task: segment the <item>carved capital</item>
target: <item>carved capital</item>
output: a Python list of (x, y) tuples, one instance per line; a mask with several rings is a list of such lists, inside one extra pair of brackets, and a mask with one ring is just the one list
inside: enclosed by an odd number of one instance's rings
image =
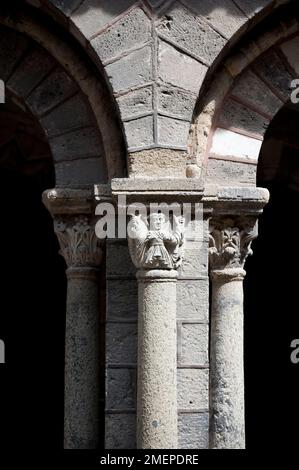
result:
[(134, 264), (138, 269), (147, 270), (169, 270), (176, 269), (181, 265), (183, 253), (184, 229), (184, 219), (173, 216), (173, 228), (170, 222), (163, 213), (153, 213), (146, 221), (140, 216), (132, 216), (128, 229), (128, 241), (130, 253)]
[(56, 216), (54, 219), (54, 229), (60, 244), (60, 254), (64, 257), (68, 267), (97, 267), (101, 264), (102, 256), (102, 251), (99, 240), (96, 236), (94, 226), (89, 217), (85, 215), (79, 215), (75, 217), (71, 216)]
[(251, 245), (252, 241), (257, 237), (258, 232), (257, 222), (256, 218), (247, 217), (239, 218), (235, 218), (223, 217), (223, 218), (210, 219), (209, 251), (210, 265), (211, 270), (218, 271), (229, 269), (243, 269), (247, 257), (252, 254)]

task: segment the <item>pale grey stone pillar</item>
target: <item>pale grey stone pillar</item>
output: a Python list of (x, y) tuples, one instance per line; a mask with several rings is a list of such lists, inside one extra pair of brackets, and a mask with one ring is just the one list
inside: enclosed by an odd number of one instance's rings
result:
[(99, 328), (99, 318), (100, 312), (98, 282), (98, 267), (101, 262), (102, 252), (95, 234), (94, 227), (86, 216), (71, 217), (65, 216), (61, 217), (56, 216), (54, 220), (54, 227), (61, 246), (61, 253), (64, 257), (68, 267), (67, 271), (68, 285), (67, 292), (65, 358), (65, 414), (64, 421), (65, 425), (64, 442), (65, 449), (93, 449), (98, 447), (99, 443), (99, 343), (100, 339)]
[(177, 388), (176, 357), (177, 351), (176, 328), (176, 288), (177, 272), (173, 270), (150, 270), (137, 272), (138, 285), (139, 306), (138, 327), (138, 365), (137, 406), (137, 448), (149, 448), (158, 449), (177, 448)]
[(210, 267), (212, 287), (211, 330), (210, 363), (210, 448), (239, 449), (245, 448), (244, 385), (243, 344), (243, 280), (246, 273), (243, 268), (247, 257), (251, 252), (250, 246), (257, 233), (256, 219), (225, 218), (210, 221)]
[(150, 221), (152, 225), (149, 230), (144, 221), (137, 217), (133, 217), (131, 230), (129, 234), (129, 248), (134, 263), (137, 268), (139, 306), (138, 327), (138, 375), (137, 398), (137, 447), (143, 449), (176, 449), (178, 445), (177, 412), (177, 381), (176, 358), (177, 353), (176, 322), (176, 286), (177, 274), (176, 269), (181, 261), (181, 249), (183, 242), (183, 225), (175, 218), (174, 229), (170, 231), (163, 214), (153, 214)]

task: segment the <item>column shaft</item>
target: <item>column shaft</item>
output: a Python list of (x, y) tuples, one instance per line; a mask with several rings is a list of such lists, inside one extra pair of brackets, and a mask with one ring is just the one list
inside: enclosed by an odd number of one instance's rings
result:
[(65, 380), (65, 437), (64, 448), (69, 449), (90, 449), (97, 448), (99, 444), (99, 343), (100, 339), (99, 332), (99, 303), (97, 269), (93, 268), (74, 267), (67, 270), (68, 283), (67, 300), (66, 325)]
[(212, 301), (211, 324), (211, 399), (211, 437), (210, 447), (230, 449), (245, 448), (245, 440), (244, 391), (243, 344), (243, 279), (245, 272), (241, 269), (229, 269), (212, 273)]
[(176, 356), (177, 352), (176, 335), (176, 282), (177, 274), (175, 270), (169, 271), (156, 270), (151, 271), (139, 271), (138, 275), (139, 293), (138, 355), (138, 385), (137, 408), (137, 448), (152, 449), (166, 449), (177, 448), (177, 379)]

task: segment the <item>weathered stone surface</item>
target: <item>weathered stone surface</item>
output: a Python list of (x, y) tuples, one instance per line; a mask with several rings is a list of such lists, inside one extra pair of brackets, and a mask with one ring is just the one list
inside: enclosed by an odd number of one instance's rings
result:
[(252, 72), (249, 71), (245, 74), (243, 74), (234, 87), (232, 91), (232, 95), (238, 97), (244, 102), (249, 104), (254, 108), (259, 110), (267, 114), (272, 118), (282, 106), (283, 104), (274, 94), (267, 85)]
[(34, 114), (41, 115), (72, 95), (78, 90), (73, 80), (61, 69), (56, 69), (31, 93), (27, 101), (28, 105)]
[(263, 136), (266, 130), (269, 125), (269, 120), (265, 118), (260, 114), (257, 113), (243, 105), (233, 100), (228, 99), (223, 107), (222, 111), (219, 118), (218, 124), (228, 129), (234, 128), (242, 130), (246, 132), (251, 132)]
[(183, 48), (202, 61), (206, 64), (211, 64), (224, 46), (227, 41), (200, 18), (177, 2), (168, 11), (166, 17), (162, 19), (161, 24), (157, 28), (158, 33), (160, 33), (165, 37)]
[(202, 1), (194, 0), (183, 0), (183, 2), (187, 8), (189, 8), (206, 19), (209, 23), (213, 25), (217, 31), (221, 32), (225, 37), (230, 38), (248, 19), (244, 13), (238, 8), (232, 0), (206, 0)]
[(208, 363), (208, 351), (209, 347), (208, 340), (208, 325), (196, 324), (183, 323), (181, 326), (180, 335), (179, 341), (180, 345), (177, 346), (181, 348), (180, 361), (180, 365), (189, 365), (206, 366)]
[(109, 320), (114, 319), (137, 319), (138, 307), (138, 300), (137, 283), (135, 279), (130, 280), (108, 280), (107, 285), (107, 315)]
[(209, 373), (208, 369), (178, 369), (178, 406), (179, 410), (203, 410), (208, 409), (209, 397), (208, 389), (209, 387)]
[(99, 410), (99, 369), (98, 365), (99, 349), (99, 324), (98, 313), (99, 309), (96, 271), (92, 269), (68, 269), (68, 281), (66, 323), (65, 375), (65, 406), (64, 449), (90, 449), (97, 448), (99, 441), (99, 423), (97, 418)]
[(105, 162), (102, 156), (96, 158), (86, 159), (69, 161), (69, 162), (58, 163), (55, 165), (56, 183), (57, 186), (71, 186), (75, 187), (81, 185), (103, 183), (107, 180), (106, 179), (107, 172)]
[(275, 52), (270, 50), (265, 54), (263, 54), (260, 58), (256, 60), (253, 66), (254, 70), (256, 70), (259, 75), (274, 88), (276, 89), (279, 94), (283, 96), (286, 101), (289, 99), (292, 89), (290, 85), (292, 80), (293, 80), (293, 76), (290, 74), (285, 65), (279, 57)]
[(105, 422), (106, 422), (105, 431), (105, 447), (108, 449), (132, 449), (136, 448), (136, 414), (107, 414)]
[(165, 0), (147, 0), (147, 4), (148, 2), (153, 9), (160, 7), (164, 2), (165, 4)]
[(189, 278), (195, 277), (201, 275), (206, 275), (207, 273), (208, 262), (207, 247), (206, 243), (200, 242), (192, 242), (188, 241), (186, 244), (186, 247), (184, 251), (184, 261), (182, 264), (180, 271), (180, 278), (183, 279), (184, 277)]
[(286, 42), (281, 45), (281, 48), (287, 60), (297, 75), (299, 74), (298, 53), (299, 40), (299, 36), (296, 36), (296, 37)]
[(271, 0), (235, 0), (235, 3), (250, 17), (254, 16), (257, 13), (265, 7), (271, 3)]
[(178, 51), (173, 47), (163, 41), (159, 41), (158, 71), (158, 75), (161, 80), (172, 85), (177, 86), (194, 93), (198, 93), (206, 73), (207, 67), (188, 56)]
[(180, 414), (179, 417), (178, 427), (179, 431), (179, 448), (184, 449), (207, 449), (209, 446), (209, 417), (208, 413), (189, 413), (187, 414)]
[(151, 112), (153, 108), (152, 97), (152, 87), (145, 87), (133, 91), (126, 94), (117, 98), (118, 103), (122, 119), (133, 117), (140, 114), (147, 113)]
[(0, 40), (0, 59), (1, 79), (5, 81), (10, 75), (18, 61), (24, 53), (27, 48), (28, 48), (30, 43), (26, 36), (15, 32), (10, 29), (1, 29)]
[(91, 42), (91, 44), (97, 54), (101, 59), (104, 62), (118, 56), (124, 52), (149, 41), (151, 37), (151, 23), (149, 18), (145, 14), (142, 9), (138, 8), (132, 10), (124, 17), (114, 24), (107, 30), (106, 30), (100, 35), (94, 38)]
[(130, 88), (147, 83), (152, 79), (151, 49), (151, 47), (147, 46), (142, 49), (133, 52), (127, 56), (117, 61), (106, 66), (106, 71), (115, 92), (124, 91)]
[[(185, 249), (190, 250), (198, 251), (202, 248), (202, 244), (208, 242), (208, 224), (206, 219), (204, 219), (203, 209), (203, 205), (199, 203), (195, 206), (196, 214), (196, 219), (191, 220), (187, 223), (186, 219), (185, 236)], [(187, 217), (185, 214), (185, 218)]]
[(187, 319), (200, 321), (204, 322), (208, 321), (209, 306), (208, 302), (208, 282), (205, 280), (196, 280), (192, 281), (179, 281), (177, 285), (177, 319)]
[(80, 95), (75, 95), (57, 107), (40, 120), (43, 127), (46, 131), (49, 137), (63, 133), (75, 128), (85, 127), (93, 125), (92, 117), (89, 113), (87, 106)]
[[(243, 278), (246, 272), (239, 265), (236, 252), (236, 265), (232, 267), (227, 267), (227, 261), (224, 252), (226, 246), (233, 247), (227, 231), (224, 237), (229, 242), (221, 243), (219, 259), (221, 263), (217, 260), (216, 269), (214, 263), (214, 254), (211, 258), (212, 280), (211, 344), (210, 350), (211, 358), (210, 373), (211, 377), (210, 386), (210, 397), (211, 417), (210, 444), (211, 448), (236, 449), (245, 447), (244, 383), (243, 346)], [(218, 249), (217, 245), (214, 250)]]
[(157, 89), (158, 107), (158, 111), (168, 114), (170, 114), (187, 119), (191, 119), (193, 112), (194, 104), (196, 99), (193, 94), (182, 89), (170, 86), (164, 86), (159, 83)]
[(101, 30), (104, 26), (112, 21), (116, 17), (134, 4), (136, 0), (120, 0), (112, 3), (111, 0), (101, 0), (101, 3), (97, 0), (85, 0), (71, 17), (71, 19), (83, 36), (88, 38)]
[(106, 381), (106, 409), (110, 411), (111, 410), (136, 410), (136, 369), (114, 369), (108, 368), (107, 372)]
[(23, 59), (7, 82), (7, 86), (19, 96), (26, 97), (32, 90), (49, 72), (54, 65), (54, 60), (46, 51), (39, 47), (36, 47), (28, 53)]
[(243, 163), (228, 161), (214, 159), (210, 159), (208, 165), (207, 174), (207, 178), (208, 182), (212, 182), (216, 183), (220, 185), (237, 185), (248, 184), (255, 185), (256, 181), (256, 164)]
[(180, 147), (187, 148), (187, 144), (189, 132), (190, 124), (189, 122), (163, 116), (158, 116), (158, 143), (161, 145), (167, 145), (173, 147)]
[(101, 153), (102, 149), (100, 138), (96, 129), (94, 128), (86, 128), (70, 132), (61, 136), (55, 137), (50, 140), (50, 145), (55, 162), (73, 159), (86, 158), (90, 158), (95, 157)]
[(81, 2), (81, 0), (49, 0), (50, 3), (63, 12), (66, 16), (70, 16), (71, 13), (78, 7)]
[(106, 329), (106, 347), (107, 349), (106, 354), (106, 358), (107, 364), (136, 364), (137, 360), (137, 325), (134, 323), (112, 323), (108, 322)]
[(152, 177), (162, 177), (181, 178), (185, 178), (186, 170), (186, 160), (187, 156), (185, 151), (165, 149), (152, 149), (131, 153), (129, 156), (129, 173), (131, 176)]
[(118, 275), (125, 276), (130, 276), (135, 280), (136, 269), (133, 264), (130, 256), (129, 251), (126, 240), (118, 240), (107, 240), (106, 247), (106, 260), (107, 266), (106, 270), (108, 277), (109, 275), (118, 276)]
[(131, 121), (124, 122), (125, 133), (128, 147), (129, 149), (146, 147), (152, 145), (154, 142), (154, 137), (153, 116), (142, 117)]
[(137, 423), (137, 444), (139, 448), (148, 449), (177, 449), (177, 388), (176, 355), (177, 350), (176, 335), (176, 279), (177, 275), (176, 270), (158, 269), (143, 271), (138, 271), (139, 308), (138, 323), (138, 352)]

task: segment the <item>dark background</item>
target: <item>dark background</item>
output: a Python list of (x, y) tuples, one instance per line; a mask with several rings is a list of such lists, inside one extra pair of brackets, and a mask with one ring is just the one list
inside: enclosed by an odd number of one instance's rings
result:
[(64, 260), (58, 253), (58, 243), (53, 231), (52, 218), (41, 202), (41, 192), (43, 188), (31, 178), (3, 170), (0, 174), (0, 203), (1, 225), (0, 235), (1, 259), (0, 336), (5, 342), (6, 352), (6, 364), (0, 366), (1, 393), (0, 402), (1, 429), (2, 433), (1, 448), (14, 447), (28, 450), (33, 449), (63, 449), (64, 335), (66, 281)]

